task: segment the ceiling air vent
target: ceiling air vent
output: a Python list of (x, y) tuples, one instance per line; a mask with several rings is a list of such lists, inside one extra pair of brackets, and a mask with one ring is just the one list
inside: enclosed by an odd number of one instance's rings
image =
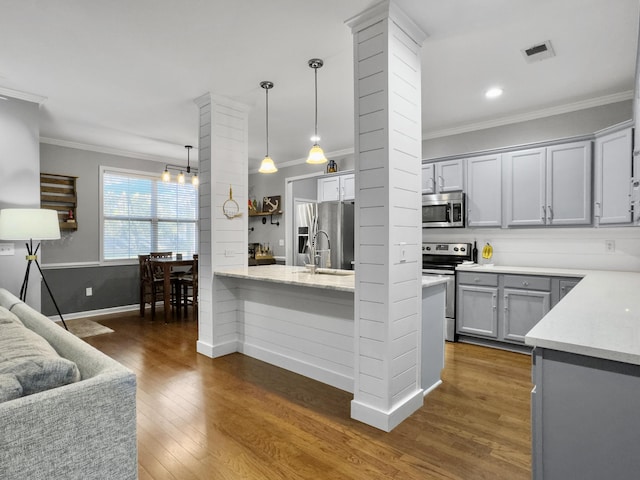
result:
[(524, 57), (527, 62), (530, 63), (543, 60), (555, 56), (555, 53), (552, 46), (550, 41), (545, 41), (545, 42), (537, 44), (527, 48), (521, 50)]

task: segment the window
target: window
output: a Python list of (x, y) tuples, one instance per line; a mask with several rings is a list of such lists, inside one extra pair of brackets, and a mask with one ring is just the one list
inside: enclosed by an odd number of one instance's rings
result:
[(198, 192), (196, 187), (190, 184), (165, 183), (158, 178), (140, 173), (103, 169), (102, 174), (102, 257), (105, 261), (114, 260), (137, 259), (138, 254), (147, 254), (152, 251), (170, 251), (189, 256), (197, 252), (198, 240)]

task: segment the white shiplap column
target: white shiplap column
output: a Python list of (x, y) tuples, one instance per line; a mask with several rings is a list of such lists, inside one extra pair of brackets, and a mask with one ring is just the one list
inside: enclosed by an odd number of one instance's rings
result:
[(421, 281), (421, 83), (420, 48), (426, 36), (392, 1), (383, 2), (348, 21), (354, 36), (355, 118), (356, 220), (355, 365), (354, 374), (354, 398), (351, 405), (351, 417), (388, 432), (423, 405), (423, 393), (420, 383)]
[[(238, 351), (238, 309), (234, 294), (221, 282), (215, 278), (214, 271), (220, 267), (246, 267), (246, 250), (248, 242), (248, 223), (246, 212), (248, 193), (248, 106), (224, 98), (206, 94), (195, 100), (200, 112), (199, 157), (200, 244), (199, 253), (199, 338), (197, 344), (197, 351), (212, 358)], [(223, 214), (222, 206), (229, 197), (230, 185), (242, 216), (230, 219)]]

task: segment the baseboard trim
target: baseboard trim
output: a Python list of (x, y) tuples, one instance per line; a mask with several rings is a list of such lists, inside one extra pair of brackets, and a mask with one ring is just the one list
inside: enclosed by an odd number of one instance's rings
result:
[(425, 397), (433, 391), (439, 386), (443, 383), (442, 380), (439, 380), (436, 382), (428, 388), (423, 390), (423, 397)]
[(196, 344), (196, 352), (211, 358), (215, 358), (223, 356), (240, 351), (238, 345), (238, 341), (230, 341), (223, 344), (213, 345), (210, 344), (199, 339)]
[(315, 380), (348, 392), (353, 394), (353, 388), (354, 380), (353, 378), (340, 373), (322, 368), (283, 354), (254, 345), (242, 343), (238, 351), (246, 355)]
[(419, 389), (406, 399), (400, 404), (388, 411), (381, 410), (369, 405), (364, 404), (354, 399), (351, 403), (351, 418), (359, 421), (384, 431), (388, 433), (416, 411), (422, 407), (424, 398), (422, 389)]
[[(132, 305), (127, 305), (94, 310), (80, 312), (66, 313), (61, 316), (66, 320), (70, 320), (74, 319), (98, 316), (111, 314), (128, 312), (139, 309), (139, 304)], [(60, 318), (58, 314), (54, 315), (48, 316), (49, 319), (55, 322), (60, 322)]]

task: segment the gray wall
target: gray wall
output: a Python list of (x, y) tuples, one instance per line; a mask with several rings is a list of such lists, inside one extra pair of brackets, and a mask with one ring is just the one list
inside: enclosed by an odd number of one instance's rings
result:
[[(61, 240), (48, 242), (45, 246), (45, 274), (62, 314), (137, 304), (139, 300), (138, 286), (139, 282), (137, 264), (100, 265), (100, 166), (113, 167), (153, 173), (159, 176), (164, 168), (163, 163), (46, 144), (40, 144), (40, 167), (42, 172), (78, 176), (77, 187), (78, 202), (77, 213), (78, 231), (62, 232)], [(42, 310), (45, 315), (54, 316), (56, 311), (43, 284), (42, 291)], [(86, 296), (86, 287), (93, 288), (93, 296)], [(87, 262), (89, 266), (73, 265)]]
[(534, 143), (590, 134), (633, 118), (633, 109), (632, 100), (626, 101), (528, 121), (427, 140), (423, 141), (423, 159), (430, 159), (476, 152), (493, 149)]
[[(249, 175), (249, 199), (256, 198), (259, 202), (265, 196), (281, 195), (282, 206), (286, 205), (285, 190), (286, 179), (316, 173), (321, 174), (325, 172), (326, 165), (309, 165), (303, 162), (302, 163), (285, 167), (279, 167), (278, 173), (270, 174), (253, 173)], [(285, 256), (285, 246), (279, 246), (279, 240), (288, 241), (289, 237), (285, 231), (285, 225), (286, 215), (290, 213), (283, 208), (283, 215), (273, 216), (273, 222), (279, 222), (280, 226), (272, 225), (268, 216), (266, 224), (262, 224), (262, 217), (249, 217), (249, 228), (253, 227), (254, 231), (249, 230), (249, 242), (267, 244), (271, 246), (275, 256)], [(354, 158), (352, 154), (333, 159), (338, 164), (338, 171), (353, 170), (354, 166)], [(315, 198), (317, 193), (313, 192), (311, 198)]]
[[(40, 167), (39, 162), (39, 105), (31, 102), (10, 98), (0, 101), (0, 208), (38, 208), (40, 203), (39, 180)], [(24, 242), (0, 241), (4, 243), (15, 243), (15, 256), (0, 256), (0, 286), (18, 295), (26, 267)], [(40, 308), (40, 278), (35, 266), (31, 274), (27, 302), (36, 309)]]
[(86, 262), (100, 262), (100, 176), (99, 172), (100, 166), (106, 166), (154, 173), (159, 177), (164, 168), (164, 163), (138, 159), (46, 144), (40, 144), (40, 168), (42, 172), (78, 176), (77, 189), (78, 201), (77, 214), (78, 230), (71, 232), (63, 232), (61, 241), (51, 242), (46, 246), (46, 263), (50, 264)]

